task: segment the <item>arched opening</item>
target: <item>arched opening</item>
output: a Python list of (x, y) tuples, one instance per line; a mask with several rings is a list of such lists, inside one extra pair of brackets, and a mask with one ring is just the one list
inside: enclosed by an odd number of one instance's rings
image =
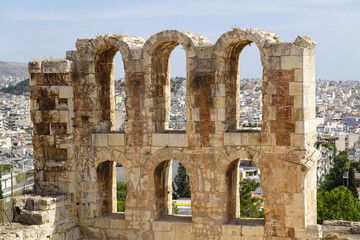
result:
[(99, 212), (99, 216), (101, 216), (113, 213), (125, 213), (125, 205), (126, 201), (127, 189), (125, 177), (125, 172), (121, 164), (111, 161), (106, 161), (99, 164), (97, 168), (97, 195), (98, 197), (97, 202)]
[[(171, 101), (170, 66), (170, 55), (174, 49), (180, 44), (175, 41), (168, 41), (161, 44), (154, 50), (151, 56), (152, 66), (151, 78), (152, 80), (153, 92), (152, 92), (154, 104), (153, 119), (155, 127), (155, 132), (162, 132), (168, 130), (175, 130), (170, 128), (169, 123), (170, 119)], [(183, 129), (184, 124), (177, 124), (178, 120), (175, 120), (175, 116), (181, 114), (175, 111), (178, 106), (174, 106), (177, 102), (175, 95), (174, 96), (173, 119), (171, 126), (174, 127)], [(186, 119), (186, 111), (184, 111), (180, 119)], [(179, 55), (179, 51), (175, 51), (175, 55)], [(183, 111), (180, 108), (179, 111)], [(180, 56), (175, 57), (179, 58)]]
[(99, 88), (99, 93), (97, 107), (102, 113), (100, 119), (100, 131), (104, 132), (111, 131), (118, 131), (123, 129), (123, 122), (126, 118), (125, 101), (124, 88), (120, 86), (125, 84), (125, 79), (122, 80), (123, 84), (115, 78), (115, 68), (116, 70), (116, 77), (123, 78), (124, 74), (120, 69), (124, 69), (124, 64), (121, 64), (122, 61), (121, 54), (117, 54), (118, 50), (115, 46), (105, 45), (98, 52), (95, 59), (95, 73), (96, 83)]
[(117, 131), (124, 132), (124, 125), (126, 120), (127, 120), (125, 104), (126, 97), (125, 88), (125, 76), (123, 60), (122, 59), (121, 54), (117, 54), (116, 53), (114, 62), (115, 66), (115, 70), (114, 77), (115, 75), (114, 86), (114, 105), (115, 103), (114, 119), (115, 123), (114, 124), (114, 130)]
[(172, 198), (172, 205), (173, 215), (183, 215), (190, 216), (192, 215), (191, 202), (191, 192), (189, 175), (186, 169), (179, 161), (173, 160), (172, 163), (172, 191), (173, 189)]
[(155, 193), (155, 219), (162, 218), (168, 216), (191, 216), (191, 199), (190, 180), (187, 172), (185, 168), (182, 164), (177, 161), (173, 160), (168, 160), (162, 162), (156, 167), (154, 175)]
[(171, 71), (170, 80), (170, 111), (169, 122), (168, 126), (170, 130), (186, 130), (186, 69), (186, 56), (185, 52), (180, 45), (171, 52), (170, 59), (170, 65), (169, 70)]
[(125, 212), (126, 204), (127, 188), (125, 176), (125, 172), (122, 164), (118, 163), (116, 163), (116, 172), (115, 170), (116, 175), (115, 180), (116, 178), (116, 204), (117, 202), (116, 212)]
[(263, 205), (261, 183), (260, 179), (261, 173), (257, 167), (251, 160), (245, 159), (239, 159), (232, 162), (227, 169), (226, 178), (228, 189), (227, 188), (228, 196), (227, 208), (228, 210), (228, 220), (233, 221), (241, 223), (240, 219), (253, 218), (259, 218), (262, 225), (264, 214), (263, 209)]
[(99, 164), (97, 168), (97, 190), (98, 200), (97, 198), (99, 216), (111, 213), (116, 212), (116, 203), (115, 199), (116, 189), (116, 181), (115, 162), (111, 161), (106, 161)]
[(226, 104), (227, 108), (226, 112), (227, 118), (227, 130), (232, 131), (240, 129), (246, 129), (259, 130), (261, 126), (262, 112), (262, 71), (258, 67), (262, 68), (258, 61), (260, 61), (260, 55), (257, 46), (251, 47), (246, 46), (252, 46), (252, 41), (244, 39), (230, 44), (228, 45), (227, 52), (227, 69), (229, 76), (229, 81), (226, 82)]
[(257, 47), (249, 44), (241, 52), (239, 62), (239, 77), (240, 81), (239, 92), (239, 123), (238, 127), (241, 129), (261, 130), (262, 112), (262, 71), (261, 60), (259, 50)]

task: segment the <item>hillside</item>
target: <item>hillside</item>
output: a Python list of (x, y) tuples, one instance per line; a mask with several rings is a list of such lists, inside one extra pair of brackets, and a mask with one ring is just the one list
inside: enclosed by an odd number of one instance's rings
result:
[(29, 78), (18, 83), (14, 86), (10, 86), (6, 88), (1, 88), (0, 91), (5, 93), (17, 95), (21, 95), (26, 92), (29, 92), (30, 89), (29, 84)]
[(27, 78), (28, 76), (27, 64), (26, 63), (12, 62), (8, 62), (0, 61), (0, 80), (11, 77), (12, 78), (17, 78), (15, 77), (22, 78)]

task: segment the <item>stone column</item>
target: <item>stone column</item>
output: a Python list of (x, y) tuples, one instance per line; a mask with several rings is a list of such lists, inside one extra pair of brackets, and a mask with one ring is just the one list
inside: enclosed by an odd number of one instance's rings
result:
[(70, 194), (75, 192), (76, 185), (74, 181), (75, 175), (73, 157), (73, 136), (74, 130), (73, 126), (74, 108), (74, 100), (73, 77), (74, 67), (72, 61), (64, 60), (59, 61), (52, 61), (30, 62), (29, 66), (31, 93), (31, 117), (34, 124), (34, 132), (33, 140), (35, 163), (35, 188), (37, 193), (54, 194), (66, 193)]
[(310, 225), (316, 224), (316, 164), (318, 153), (313, 147), (316, 140), (315, 109), (315, 102), (314, 53), (315, 42), (308, 37), (299, 36), (294, 43), (273, 43), (269, 48), (265, 49), (267, 56), (264, 62), (263, 111), (263, 126), (262, 130), (263, 146), (261, 155), (262, 187), (264, 192), (266, 225), (265, 232), (266, 239), (272, 239), (272, 237), (283, 237), (305, 239), (316, 239), (318, 235), (309, 232), (306, 228)]

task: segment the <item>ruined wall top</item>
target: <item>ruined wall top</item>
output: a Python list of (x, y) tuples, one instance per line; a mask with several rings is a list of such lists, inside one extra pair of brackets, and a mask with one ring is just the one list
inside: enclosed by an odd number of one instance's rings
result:
[[(66, 60), (52, 60), (33, 61), (29, 63), (29, 73), (37, 73), (41, 72), (46, 73), (73, 72), (74, 68), (71, 62), (81, 60), (94, 61), (97, 55), (111, 48), (115, 48), (115, 51), (120, 51), (124, 64), (128, 61), (142, 58), (146, 59), (146, 56), (150, 54), (165, 41), (172, 42), (176, 42), (175, 48), (180, 43), (184, 49), (187, 57), (202, 56), (204, 48), (211, 49), (213, 57), (223, 57), (234, 49), (235, 44), (228, 48), (232, 43), (242, 44), (243, 47), (250, 43), (255, 43), (260, 52), (262, 63), (264, 65), (264, 57), (279, 54), (276, 51), (277, 45), (283, 43), (282, 39), (276, 34), (268, 31), (254, 28), (234, 28), (232, 31), (224, 32), (214, 44), (202, 34), (175, 30), (167, 30), (154, 34), (146, 41), (140, 37), (114, 34), (101, 35), (91, 39), (85, 38), (76, 40), (76, 51), (66, 51)], [(302, 49), (297, 49), (298, 54), (309, 54), (313, 53), (316, 42), (308, 36), (299, 35), (292, 44)], [(283, 55), (290, 55), (290, 51), (280, 53)], [(224, 47), (229, 49), (224, 52)]]

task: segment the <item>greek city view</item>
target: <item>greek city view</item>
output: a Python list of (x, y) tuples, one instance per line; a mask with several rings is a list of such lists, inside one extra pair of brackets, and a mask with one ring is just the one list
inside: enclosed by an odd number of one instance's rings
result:
[[(304, 0), (299, 3), (287, 3), (277, 0), (271, 5), (265, 1), (208, 1), (176, 3), (155, 1), (151, 4), (145, 1), (126, 3), (110, 0), (102, 3), (81, 1), (74, 3), (66, 0), (62, 4), (42, 1), (31, 4), (25, 1), (8, 3), (0, 1), (0, 26), (4, 26), (5, 35), (0, 40), (0, 162), (0, 239), (59, 239), (63, 240), (92, 239), (262, 239), (313, 240), (360, 239), (360, 77), (357, 71), (360, 31), (353, 30), (353, 24), (360, 21), (360, 4), (354, 0), (329, 2)], [(24, 32), (24, 39), (20, 39), (14, 28)], [(74, 4), (71, 10), (65, 7)]]

